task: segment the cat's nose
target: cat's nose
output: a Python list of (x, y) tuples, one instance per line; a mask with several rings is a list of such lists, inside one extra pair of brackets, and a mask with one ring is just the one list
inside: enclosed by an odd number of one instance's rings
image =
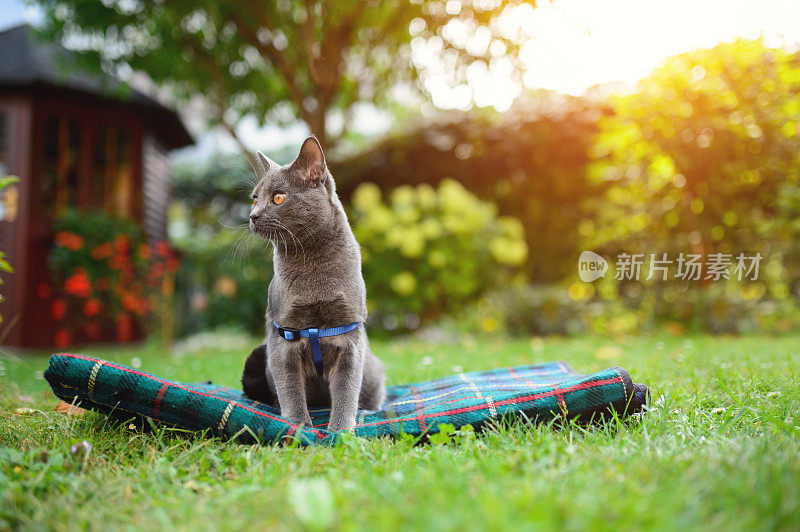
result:
[(250, 219), (252, 222), (256, 222), (260, 217), (260, 214), (254, 213), (250, 215)]

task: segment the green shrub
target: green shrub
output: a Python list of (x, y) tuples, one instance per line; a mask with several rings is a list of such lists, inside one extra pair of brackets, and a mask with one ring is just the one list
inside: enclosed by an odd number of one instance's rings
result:
[(176, 241), (176, 245), (181, 252), (181, 265), (176, 278), (177, 313), (176, 328), (178, 337), (222, 326), (233, 327), (261, 337), (264, 333), (265, 314), (267, 303), (267, 289), (272, 276), (272, 262), (267, 243), (259, 238), (228, 230), (223, 230), (208, 238), (201, 238), (196, 235)]
[(170, 211), (170, 235), (181, 252), (182, 262), (176, 280), (176, 335), (183, 336), (205, 330), (236, 329), (260, 336), (264, 334), (264, 319), (267, 302), (267, 289), (272, 276), (271, 254), (267, 242), (249, 233), (245, 223), (249, 214), (251, 201), (250, 194), (255, 178), (245, 157), (237, 154), (223, 155), (218, 154), (207, 162), (178, 164), (174, 169), (173, 202)]
[(442, 321), (442, 325), (459, 333), (501, 333), (519, 337), (580, 334), (589, 332), (617, 338), (664, 329), (671, 334), (682, 335), (687, 333), (740, 334), (758, 332), (776, 334), (792, 332), (800, 329), (800, 311), (791, 298), (778, 299), (765, 297), (765, 287), (761, 284), (717, 283), (702, 287), (692, 287), (679, 291), (671, 289), (643, 292), (636, 297), (617, 294), (600, 294), (593, 285), (577, 282), (567, 287), (556, 285), (531, 285), (511, 286), (490, 292), (474, 304), (467, 306), (456, 315)]
[(351, 207), (354, 232), (362, 248), (363, 271), (366, 283), (370, 310), (379, 317), (389, 318), (409, 314), (430, 319), (452, 312), (491, 288), (509, 283), (526, 259), (528, 251), (522, 226), (518, 220), (508, 217), (498, 217), (495, 206), (474, 196), (456, 181), (449, 179), (442, 182), (437, 189), (425, 184), (416, 187), (399, 186), (390, 193), (388, 202), (384, 202), (380, 190), (374, 184), (363, 184), (354, 192)]
[(566, 335), (580, 333), (587, 330), (591, 304), (571, 298), (568, 291), (558, 286), (525, 286), (500, 291), (492, 295), (493, 308), (502, 309), (502, 321), (510, 334), (517, 335)]
[(666, 292), (659, 297), (653, 297), (645, 304), (652, 309), (652, 320), (675, 325), (680, 324), (682, 329), (709, 332), (715, 334), (737, 334), (758, 332), (771, 333), (778, 333), (796, 330), (800, 324), (800, 314), (791, 299), (781, 299), (765, 297), (766, 287), (761, 283), (752, 283), (742, 284), (731, 281), (714, 283), (705, 287), (689, 289), (677, 294)]

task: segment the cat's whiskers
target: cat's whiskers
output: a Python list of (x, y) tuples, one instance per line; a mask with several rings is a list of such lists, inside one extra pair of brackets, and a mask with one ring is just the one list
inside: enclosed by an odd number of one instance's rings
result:
[(235, 252), (238, 257), (238, 262), (243, 263), (245, 262), (245, 258), (249, 259), (251, 250), (251, 243), (252, 233), (246, 231), (244, 238), (240, 239), (239, 243)]
[[(304, 268), (306, 264), (306, 253), (303, 244), (289, 228), (279, 221), (275, 220), (276, 223), (289, 234), (292, 239), (300, 246), (300, 248), (303, 260)], [(296, 245), (294, 249), (297, 249)], [(288, 250), (286, 252), (288, 255)]]
[(254, 187), (257, 183), (259, 179), (257, 170), (253, 164), (253, 161), (248, 157), (240, 153), (236, 153), (241, 157), (248, 163), (252, 172), (252, 186)]
[(280, 232), (278, 232), (279, 236), (280, 236), (283, 243), (284, 249), (285, 250), (284, 253), (288, 255), (288, 250), (286, 240), (282, 233)]
[(306, 236), (312, 237), (316, 237), (316, 232), (313, 228), (313, 227), (306, 223), (300, 220), (297, 220), (297, 223), (305, 230), (306, 234)]
[[(228, 250), (224, 259), (220, 262), (220, 266), (225, 264), (230, 256), (233, 249), (232, 245)], [(232, 229), (237, 232), (239, 231), (239, 227), (230, 227), (226, 225), (221, 221), (220, 220), (220, 224), (224, 227), (228, 229)], [(242, 236), (240, 235), (238, 236), (237, 237), (237, 241)]]
[(233, 255), (233, 260), (237, 262), (237, 252), (240, 245), (245, 240), (249, 237), (249, 233), (248, 229), (244, 223), (238, 225), (234, 227), (228, 227), (239, 233), (233, 245), (229, 248), (228, 252), (223, 260), (220, 265), (224, 265), (227, 261), (230, 256)]

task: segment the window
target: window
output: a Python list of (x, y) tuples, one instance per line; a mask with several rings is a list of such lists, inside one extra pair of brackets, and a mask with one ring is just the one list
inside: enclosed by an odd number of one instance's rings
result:
[(120, 128), (117, 132), (117, 152), (118, 156), (116, 162), (116, 178), (115, 196), (116, 204), (115, 206), (117, 215), (123, 217), (130, 217), (132, 214), (132, 180), (130, 158), (130, 149), (127, 132)]
[(54, 116), (48, 119), (45, 124), (44, 165), (42, 185), (42, 197), (49, 212), (57, 214), (69, 207), (74, 207), (103, 210), (112, 215), (123, 217), (132, 217), (135, 196), (133, 170), (130, 159), (130, 136), (126, 128), (110, 124), (95, 125), (88, 120)]
[(129, 137), (125, 129), (109, 126), (101, 126), (95, 131), (94, 168), (91, 185), (93, 205), (103, 208), (110, 214), (122, 217), (128, 217), (132, 215), (133, 178), (131, 174)]
[(42, 187), (42, 196), (48, 211), (58, 213), (70, 206), (77, 206), (80, 186), (79, 161), (81, 134), (77, 120), (60, 117), (51, 117), (46, 121), (45, 132), (45, 148)]

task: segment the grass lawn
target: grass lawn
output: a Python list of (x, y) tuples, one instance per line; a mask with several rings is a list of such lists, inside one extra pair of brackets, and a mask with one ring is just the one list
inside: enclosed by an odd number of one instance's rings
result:
[[(800, 518), (800, 336), (723, 338), (654, 336), (637, 338), (618, 344), (607, 338), (511, 340), (472, 340), (450, 345), (404, 340), (372, 343), (375, 351), (385, 360), (390, 383), (434, 378), (462, 368), (466, 371), (563, 359), (584, 373), (622, 364), (637, 382), (648, 383), (654, 395), (654, 409), (642, 418), (587, 428), (528, 427), (521, 423), (494, 428), (477, 437), (465, 431), (446, 443), (417, 446), (408, 441), (350, 440), (332, 449), (249, 446), (189, 436), (168, 430), (142, 433), (106, 423), (102, 416), (90, 413), (79, 418), (52, 412), (57, 402), (40, 376), (48, 361), (45, 355), (0, 356), (0, 529), (148, 528), (289, 530), (338, 528), (376, 530), (398, 528), (462, 530), (523, 528), (596, 529), (799, 529)], [(173, 355), (161, 355), (155, 346), (91, 348), (82, 351), (175, 379), (189, 381), (211, 379), (220, 384), (236, 384), (249, 346), (241, 338), (198, 338)], [(71, 457), (69, 445), (84, 439), (92, 444), (85, 461)], [(41, 411), (17, 413), (21, 406)]]

